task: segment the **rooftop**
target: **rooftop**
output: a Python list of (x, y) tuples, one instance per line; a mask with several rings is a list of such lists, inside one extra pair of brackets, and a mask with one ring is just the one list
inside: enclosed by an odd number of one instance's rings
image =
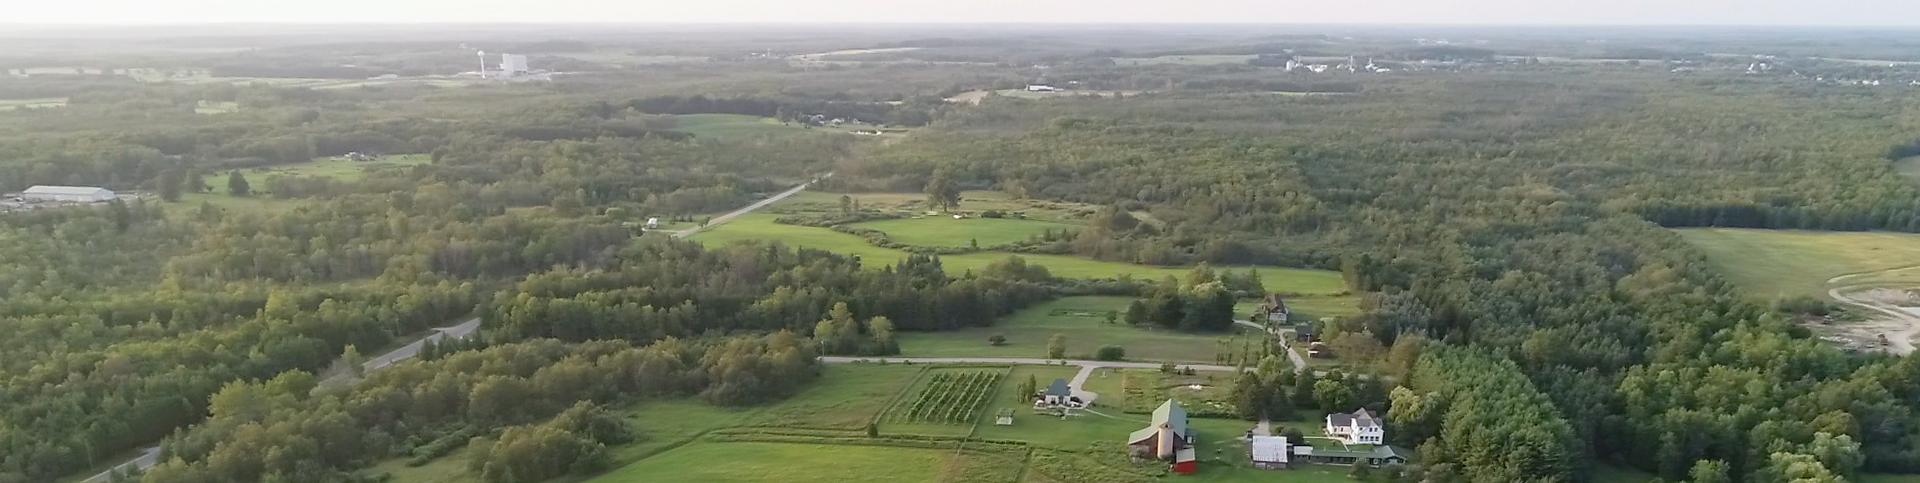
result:
[(61, 195), (89, 195), (107, 191), (105, 188), (95, 187), (65, 186), (37, 185), (29, 188), (21, 193), (26, 194)]

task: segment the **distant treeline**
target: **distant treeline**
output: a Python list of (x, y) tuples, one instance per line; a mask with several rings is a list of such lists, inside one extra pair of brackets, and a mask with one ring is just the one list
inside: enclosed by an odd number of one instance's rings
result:
[(748, 97), (730, 98), (712, 98), (700, 95), (688, 96), (662, 96), (630, 100), (625, 106), (639, 111), (657, 114), (736, 114), (772, 117), (784, 120), (802, 120), (809, 116), (819, 115), (829, 119), (859, 120), (865, 122), (913, 126), (924, 125), (931, 121), (936, 111), (944, 107), (938, 100), (910, 100), (899, 104), (824, 100), (780, 100)]

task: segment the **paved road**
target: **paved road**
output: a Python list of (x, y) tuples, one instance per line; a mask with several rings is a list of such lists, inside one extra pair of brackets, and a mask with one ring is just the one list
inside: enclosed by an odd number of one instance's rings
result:
[(828, 173), (819, 178), (797, 186), (734, 211), (714, 217), (704, 224), (698, 227), (670, 232), (674, 238), (684, 238), (705, 230), (728, 222), (735, 218), (752, 212), (778, 202), (801, 192), (809, 187), (820, 179), (831, 177), (833, 173)]
[[(476, 317), (455, 325), (433, 329), (432, 333), (420, 339), (367, 361), (363, 366), (369, 371), (380, 370), (397, 363), (417, 356), (428, 340), (437, 341), (450, 337), (461, 339), (472, 335), (481, 326), (481, 320)], [(113, 472), (130, 467), (146, 470), (157, 464), (161, 448), (157, 445), (143, 449), (141, 455), (128, 461), (88, 478), (80, 483), (104, 483), (110, 481)], [(340, 373), (323, 380), (321, 384), (335, 384), (352, 382), (350, 373)]]

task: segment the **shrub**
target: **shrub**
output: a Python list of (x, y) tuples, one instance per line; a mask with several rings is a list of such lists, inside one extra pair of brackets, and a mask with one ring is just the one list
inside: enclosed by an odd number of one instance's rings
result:
[(1123, 347), (1114, 345), (1107, 345), (1099, 348), (1095, 354), (1095, 359), (1103, 361), (1118, 361), (1124, 359), (1125, 352)]
[(995, 346), (1003, 346), (1006, 342), (1006, 336), (999, 334), (995, 334), (988, 337), (987, 339), (990, 345)]

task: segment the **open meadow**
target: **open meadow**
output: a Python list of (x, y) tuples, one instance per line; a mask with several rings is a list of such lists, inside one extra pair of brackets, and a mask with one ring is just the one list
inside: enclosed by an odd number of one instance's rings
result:
[[(1817, 232), (1813, 231), (1705, 228), (1677, 230), (1682, 237), (1704, 252), (1713, 267), (1752, 296), (1767, 299), (1801, 295), (1826, 298), (1829, 280), (1841, 275), (1864, 274), (1920, 265), (1920, 235), (1882, 232)], [(1879, 275), (1865, 275), (1847, 279), (1851, 283), (1920, 284), (1920, 271), (1902, 271)]]
[[(1123, 313), (1133, 298), (1119, 297), (1084, 296), (1063, 298), (1023, 309), (996, 322), (993, 326), (934, 332), (907, 332), (899, 335), (902, 354), (906, 356), (931, 357), (979, 356), (986, 357), (1045, 357), (1049, 338), (1055, 334), (1065, 335), (1069, 358), (1088, 359), (1100, 346), (1113, 345), (1124, 347), (1128, 360), (1215, 363), (1222, 351), (1239, 351), (1243, 344), (1263, 339), (1256, 331), (1236, 326), (1235, 331), (1217, 334), (1200, 334), (1132, 327), (1121, 320), (1110, 325), (1104, 317), (1110, 312)], [(989, 345), (988, 338), (995, 335), (1004, 336), (1006, 341), (1000, 345)]]

